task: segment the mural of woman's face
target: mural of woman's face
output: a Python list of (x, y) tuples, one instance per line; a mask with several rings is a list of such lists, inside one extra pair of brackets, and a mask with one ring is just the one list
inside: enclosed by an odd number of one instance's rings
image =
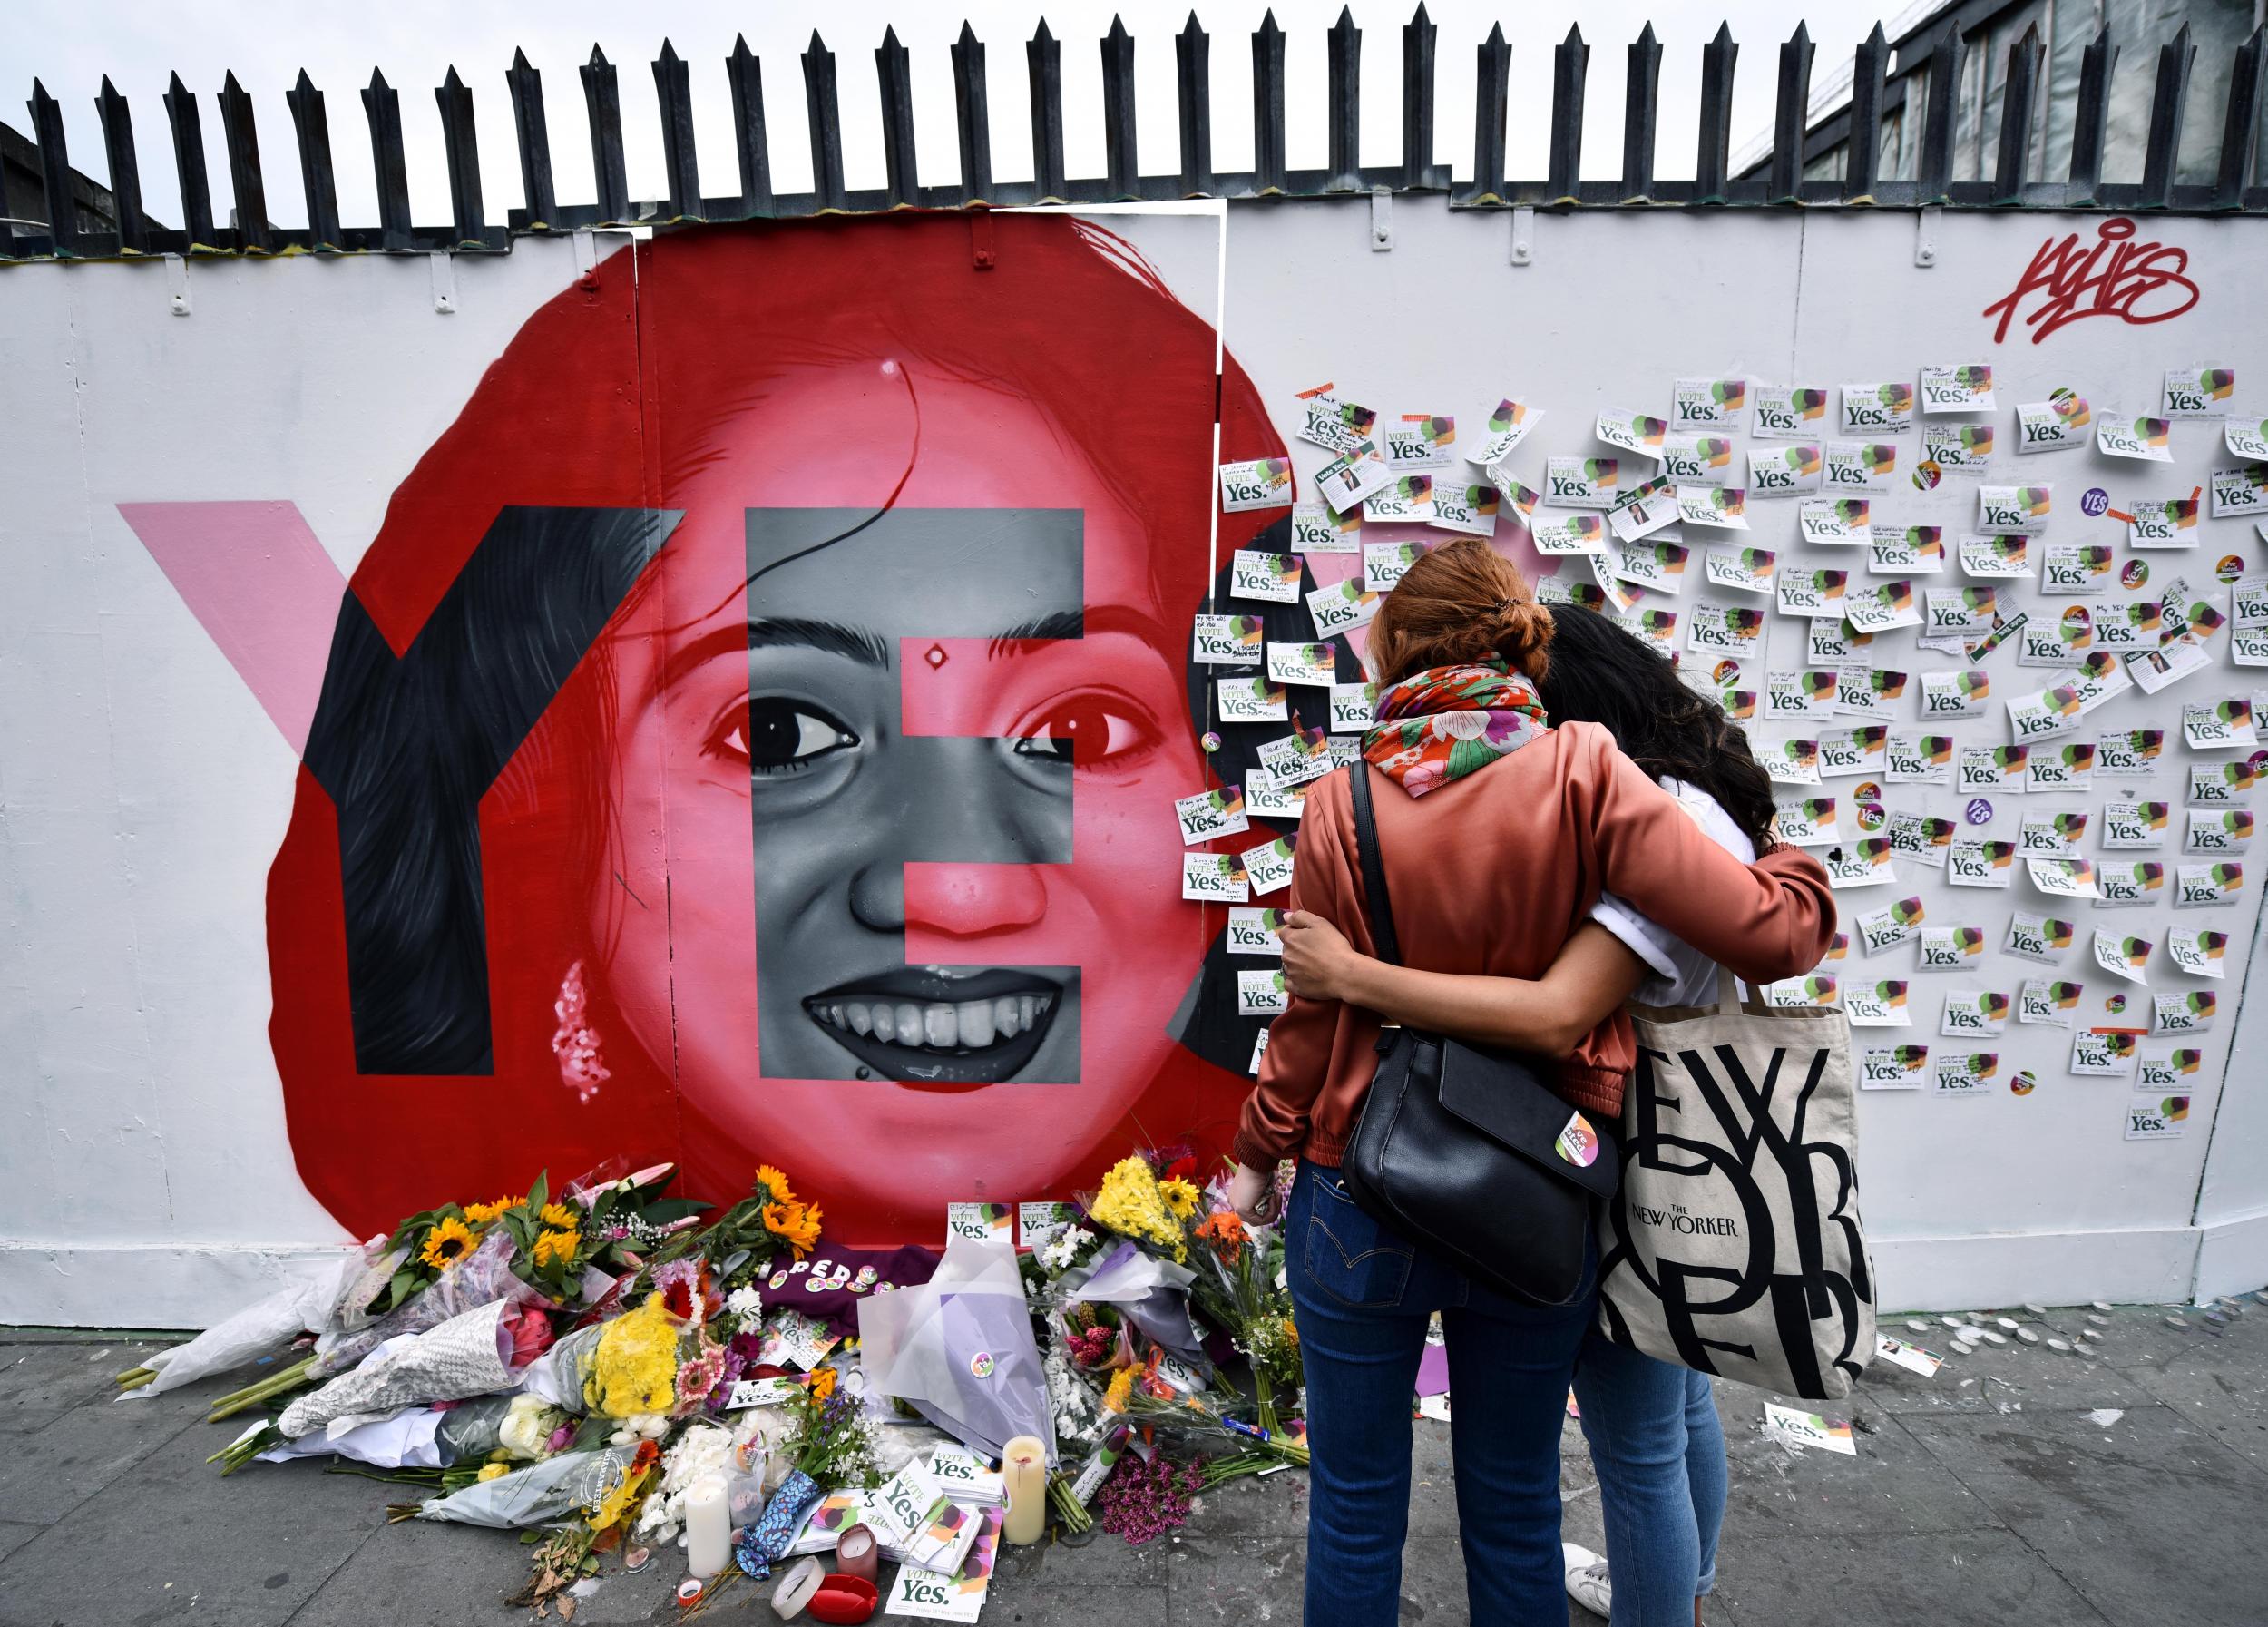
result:
[(1147, 564), (1153, 549), (1205, 541), (1153, 538), (1092, 462), (1027, 402), (905, 358), (792, 372), (710, 429), (697, 468), (665, 495), (686, 516), (611, 652), (622, 859), (591, 906), (609, 990), (647, 1054), (678, 1074), (690, 1164), (717, 1150), (704, 1190), (732, 1191), (759, 1157), (784, 1164), (833, 1202), (847, 1241), (904, 1216), (927, 1230), (946, 1201), (1037, 1195), (1106, 1135), (1173, 1051), (1167, 1028), (1202, 958), (1201, 922), (1177, 897), (1178, 832), (1168, 803), (1205, 783), (1181, 686), (1188, 611), (1158, 605)]

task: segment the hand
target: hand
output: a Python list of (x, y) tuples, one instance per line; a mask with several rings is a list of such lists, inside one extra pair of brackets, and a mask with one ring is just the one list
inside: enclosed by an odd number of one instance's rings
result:
[(1284, 969), (1292, 994), (1307, 1000), (1341, 1000), (1346, 998), (1349, 976), (1364, 958), (1334, 926), (1314, 914), (1296, 910), (1286, 913), (1279, 929), (1283, 947)]
[(1276, 1217), (1276, 1200), (1272, 1171), (1255, 1171), (1238, 1162), (1234, 1166), (1228, 1194), (1229, 1205), (1247, 1224), (1265, 1225), (1273, 1223)]

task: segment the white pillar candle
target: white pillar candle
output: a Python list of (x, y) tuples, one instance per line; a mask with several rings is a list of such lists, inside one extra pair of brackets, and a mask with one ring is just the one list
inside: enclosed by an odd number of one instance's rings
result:
[(711, 1474), (699, 1482), (687, 1493), (685, 1511), (689, 1569), (693, 1577), (706, 1579), (723, 1570), (730, 1560), (731, 1534), (728, 1499), (721, 1477)]
[(1012, 1545), (1025, 1545), (1040, 1541), (1046, 1526), (1048, 1478), (1045, 1446), (1038, 1437), (1022, 1435), (1006, 1442), (1003, 1450), (1003, 1471), (1007, 1493), (1007, 1507), (1002, 1534)]

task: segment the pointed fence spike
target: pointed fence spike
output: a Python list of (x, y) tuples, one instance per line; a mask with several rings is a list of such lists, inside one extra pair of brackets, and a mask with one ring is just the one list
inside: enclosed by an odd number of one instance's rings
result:
[(917, 205), (920, 201), (909, 54), (890, 26), (885, 25), (885, 38), (875, 53), (879, 93), (888, 206)]
[(1774, 202), (1798, 201), (1803, 179), (1810, 90), (1814, 52), (1806, 26), (1800, 21), (1794, 34), (1780, 48), (1774, 144), (1769, 170), (1768, 198)]
[(2234, 60), (2213, 201), (2216, 209), (2234, 210), (2241, 208), (2250, 163), (2253, 156), (2259, 131), (2264, 85), (2268, 85), (2268, 24), (2256, 29), (2236, 54)]
[(1434, 157), (1437, 30), (1421, 0), (1412, 18), (1403, 28), (1403, 129), (1402, 186), (1406, 189), (1429, 189), (1446, 181), (1438, 173)]
[(304, 68), (285, 97), (294, 122), (308, 216), (309, 247), (336, 250), (343, 246), (333, 160), (324, 97)]
[(184, 218), (183, 225), (189, 247), (217, 248), (209, 178), (197, 101), (176, 73), (171, 75), (163, 100), (170, 121)]
[(1179, 123), (1180, 172), (1178, 180), (1181, 197), (1211, 195), (1216, 189), (1211, 166), (1209, 39), (1192, 10), (1175, 41)]
[(1854, 53), (1843, 196), (1845, 202), (1871, 201), (1874, 194), (1879, 163), (1883, 93), (1890, 50), (1880, 21)]
[(2099, 186), (2107, 133), (2110, 81), (2118, 52), (2104, 27), (2083, 51), (2075, 109), (2071, 162), (2066, 200), (2074, 205), (2093, 202)]
[(269, 251), (274, 247), (273, 230), (269, 220), (254, 113), (250, 99), (230, 71), (224, 75), (224, 85), (217, 99), (221, 119), (234, 203), (238, 247), (246, 250)]
[(486, 234), (478, 158), (476, 131), (472, 93), (452, 65), (435, 94), (440, 115), (452, 204), (454, 240), (459, 244), (482, 244)]
[(82, 241), (61, 108), (36, 77), (27, 103), (34, 138), (37, 144), (41, 180), (53, 252), (59, 256), (80, 253)]
[(1578, 25), (1571, 25), (1565, 40), (1555, 48), (1553, 96), (1549, 140), (1549, 173), (1545, 189), (1549, 201), (1576, 201), (1579, 184), (1583, 113), (1589, 49), (1583, 40)]
[(2154, 87), (2147, 142), (2137, 208), (2163, 208), (2170, 205), (2176, 172), (2188, 86), (2195, 56), (2190, 26), (2185, 20), (2171, 40), (2161, 47)]
[(578, 69), (584, 92), (591, 146), (599, 224), (627, 222), (631, 216), (621, 130), (618, 74), (595, 44), (589, 61)]
[(954, 80), (956, 126), (959, 147), (962, 199), (965, 202), (990, 201), (993, 191), (989, 125), (989, 93), (984, 46), (965, 19), (959, 36), (950, 48)]
[(1114, 15), (1111, 27), (1100, 44), (1108, 197), (1114, 201), (1139, 197), (1134, 74), (1135, 44), (1119, 17)]
[(836, 59), (815, 28), (807, 49), (802, 54), (816, 205), (821, 211), (843, 210), (846, 202)]
[(1506, 202), (1505, 151), (1509, 94), (1509, 66), (1511, 50), (1499, 23), (1476, 50), (1476, 82), (1474, 125), (1474, 155), (1471, 190), (1463, 201), (1471, 206)]
[(1360, 171), (1360, 73), (1361, 31), (1354, 24), (1350, 8), (1344, 6), (1326, 34), (1328, 166), (1325, 191), (1359, 191), (1363, 185)]
[(735, 48), (725, 63), (734, 118), (736, 154), (741, 190), (741, 211), (743, 218), (759, 218), (774, 213), (775, 202), (768, 161), (768, 145), (765, 119), (760, 60), (749, 51), (744, 36), (736, 36)]
[(1061, 49), (1042, 17), (1026, 47), (1029, 77), (1035, 194), (1039, 201), (1066, 201)]
[(1254, 191), (1259, 194), (1286, 191), (1286, 135), (1285, 38), (1270, 10), (1265, 13), (1261, 24), (1252, 35), (1255, 153)]
[(522, 173), (524, 209), (530, 229), (549, 229), (557, 218), (557, 204), (549, 144), (547, 115), (542, 97), (542, 74), (530, 64), (523, 50), (515, 48), (513, 64), (505, 74), (513, 108), (515, 142)]
[(1735, 79), (1739, 47), (1726, 23), (1722, 23), (1715, 36), (1704, 46), (1696, 177), (1693, 194), (1694, 203), (1724, 203), (1728, 193), (1731, 148), (1730, 128)]
[(1627, 53), (1623, 163), (1621, 191), (1625, 202), (1647, 201), (1652, 194), (1656, 154), (1659, 68), (1662, 53), (1649, 21)]
[(374, 70), (369, 85), (360, 93), (370, 131), (379, 219), (380, 246), (387, 251), (406, 251), (414, 246), (403, 130), (398, 94), (387, 83), (381, 72)]
[(689, 64), (679, 58), (666, 35), (660, 53), (650, 66), (656, 89), (668, 198), (665, 206), (667, 217), (675, 220), (700, 219), (702, 207), (692, 117)]
[(2044, 52), (2036, 24), (2010, 46), (2003, 91), (1993, 196), (1995, 203), (2016, 204), (2021, 201), (2035, 127), (2035, 117)]
[(1960, 85), (1966, 48), (1959, 28), (1948, 28), (1930, 56), (1917, 188), (1918, 201), (1923, 204), (1941, 204), (1948, 201)]
[(122, 252), (143, 253), (150, 250), (150, 224), (144, 212), (130, 107), (106, 74), (96, 104), (103, 127), (113, 209), (119, 230)]

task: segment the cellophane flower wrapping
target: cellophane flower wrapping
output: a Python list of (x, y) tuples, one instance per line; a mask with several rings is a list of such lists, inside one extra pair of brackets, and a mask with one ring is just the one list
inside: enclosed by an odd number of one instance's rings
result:
[(858, 1308), (862, 1364), (869, 1396), (897, 1397), (983, 1455), (998, 1458), (1009, 1439), (1027, 1434), (1046, 1442), (1050, 1462), (1055, 1456), (1053, 1413), (1027, 1300), (1012, 1247), (999, 1240), (954, 1239), (928, 1283), (863, 1301)]
[(1080, 1303), (1110, 1304), (1142, 1335), (1204, 1376), (1213, 1372), (1188, 1310), (1189, 1291), (1197, 1274), (1190, 1269), (1143, 1250), (1129, 1240), (1108, 1249), (1090, 1266), (1074, 1267), (1055, 1280), (1055, 1305), (1060, 1310)]
[(771, 1565), (781, 1557), (822, 1494), (822, 1487), (798, 1468), (788, 1473), (766, 1504), (763, 1514), (752, 1524), (740, 1529), (734, 1539), (733, 1556), (739, 1568), (747, 1574), (759, 1580), (769, 1578)]
[(523, 1297), (526, 1286), (512, 1272), (514, 1242), (505, 1228), (494, 1228), (473, 1250), (403, 1306), (351, 1335), (334, 1328), (318, 1339), (313, 1377), (323, 1378), (354, 1367), (380, 1345), (406, 1334), (422, 1334), (471, 1310), (504, 1299)]
[(513, 1300), (496, 1299), (455, 1317), (425, 1332), (389, 1346), (354, 1369), (288, 1404), (276, 1421), (279, 1433), (294, 1440), (347, 1418), (367, 1419), (410, 1405), (485, 1395), (515, 1386), (505, 1320), (516, 1309)]
[(415, 1518), (506, 1529), (520, 1529), (550, 1524), (600, 1505), (621, 1485), (640, 1448), (636, 1444), (567, 1452), (421, 1504)]
[(525, 1370), (523, 1380), (528, 1391), (577, 1416), (588, 1413), (587, 1387), (596, 1365), (598, 1349), (606, 1324), (601, 1323), (577, 1328), (555, 1340), (549, 1349)]
[(413, 1406), (369, 1422), (337, 1429), (312, 1432), (298, 1439), (284, 1441), (259, 1454), (259, 1462), (279, 1463), (303, 1457), (337, 1456), (381, 1469), (438, 1468), (455, 1461), (439, 1436), (442, 1426), (451, 1415), (425, 1406)]
[(363, 1271), (369, 1257), (364, 1251), (349, 1251), (326, 1261), (284, 1288), (214, 1325), (188, 1342), (156, 1353), (146, 1363), (157, 1375), (149, 1384), (122, 1392), (120, 1399), (145, 1399), (259, 1359), (304, 1331), (320, 1331), (331, 1325), (348, 1289)]

